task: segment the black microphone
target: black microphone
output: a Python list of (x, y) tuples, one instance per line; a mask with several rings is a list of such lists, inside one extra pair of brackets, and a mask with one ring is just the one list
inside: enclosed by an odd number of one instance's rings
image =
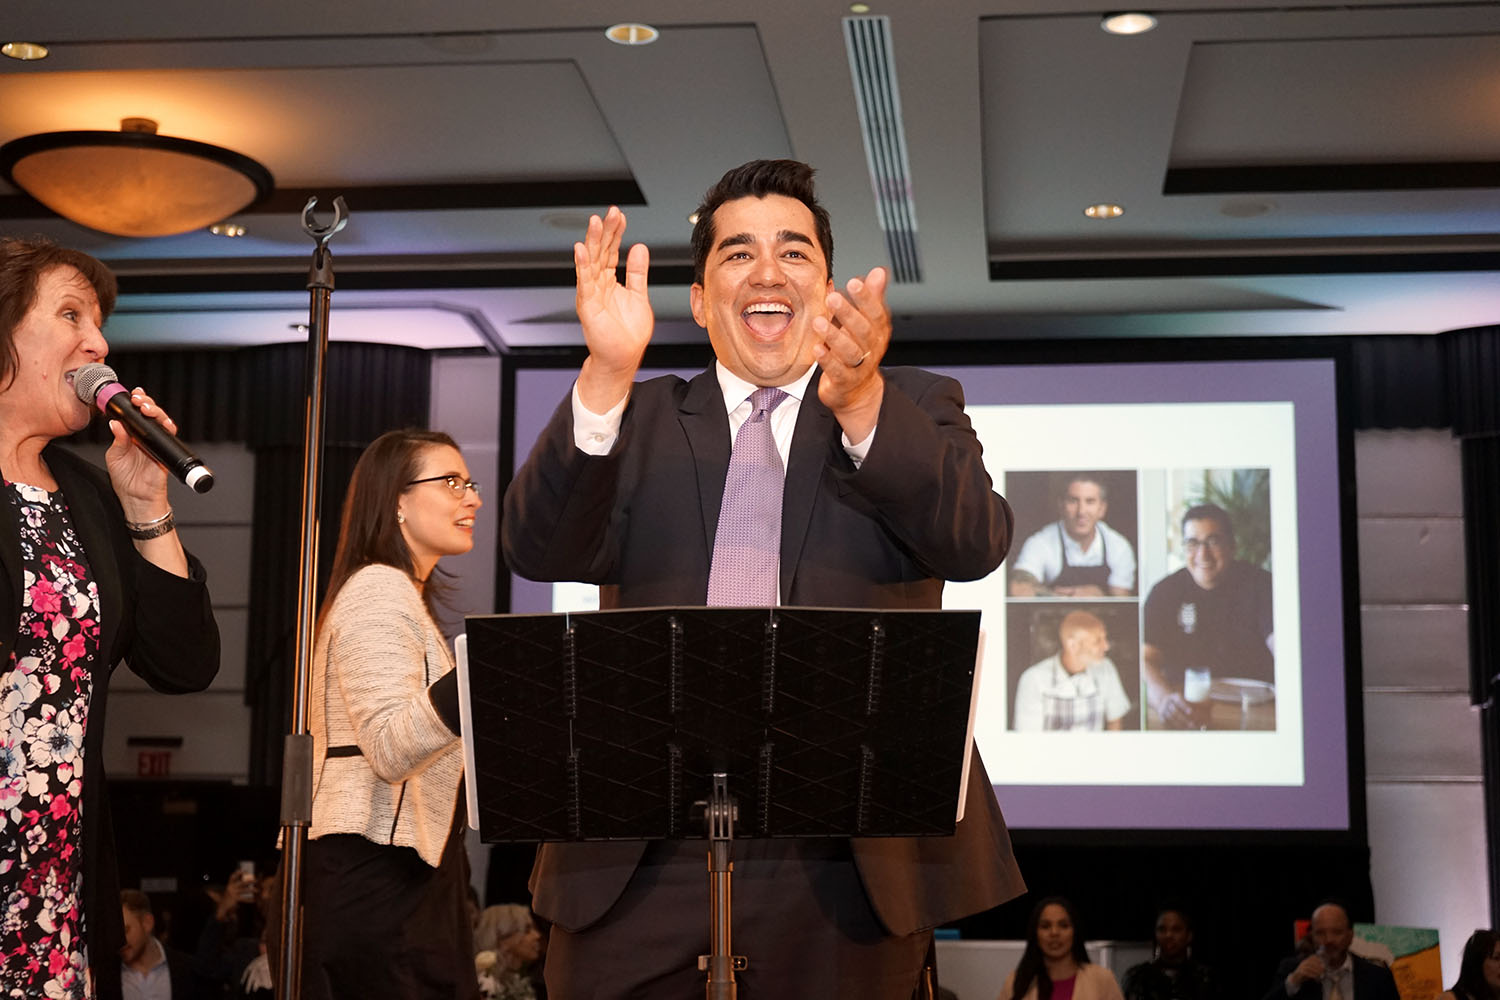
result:
[(177, 478), (198, 493), (206, 493), (213, 487), (213, 472), (177, 438), (152, 419), (147, 418), (131, 403), (129, 391), (120, 383), (113, 369), (103, 363), (88, 363), (74, 371), (73, 386), (78, 398), (86, 404), (96, 406), (107, 418), (118, 420), (133, 439)]

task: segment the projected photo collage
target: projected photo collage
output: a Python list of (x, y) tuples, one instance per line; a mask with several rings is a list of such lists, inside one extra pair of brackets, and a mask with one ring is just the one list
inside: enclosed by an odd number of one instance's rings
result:
[(1270, 469), (1097, 469), (1010, 471), (1003, 487), (1016, 515), (1015, 541), (1007, 563), (1005, 596), (1008, 727), (1011, 731), (1063, 733), (1178, 730), (1273, 730), (1276, 726), (1271, 566)]

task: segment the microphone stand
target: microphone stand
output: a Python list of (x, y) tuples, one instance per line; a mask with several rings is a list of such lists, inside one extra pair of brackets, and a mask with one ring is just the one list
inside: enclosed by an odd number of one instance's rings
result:
[(292, 691), (291, 732), (285, 737), (281, 810), (282, 842), (282, 923), (281, 958), (276, 995), (279, 1000), (296, 1000), (300, 995), (301, 937), (301, 880), (303, 855), (311, 818), (312, 746), (308, 708), (317, 564), (317, 534), (319, 519), (325, 407), (324, 368), (328, 337), (327, 325), (334, 278), (328, 241), (348, 223), (347, 207), (342, 196), (334, 198), (334, 222), (318, 227), (312, 214), (318, 198), (309, 198), (302, 213), (303, 230), (316, 242), (307, 284), (310, 295), (310, 317), (305, 374), (306, 412), (300, 566), (295, 670)]

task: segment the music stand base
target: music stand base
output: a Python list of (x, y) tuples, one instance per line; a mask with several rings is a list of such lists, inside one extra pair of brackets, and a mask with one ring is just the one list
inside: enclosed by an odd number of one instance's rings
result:
[(706, 1000), (736, 1000), (737, 988), (734, 973), (748, 969), (747, 957), (732, 954), (731, 934), (732, 908), (731, 894), (733, 866), (731, 855), (734, 822), (737, 817), (737, 804), (727, 791), (727, 773), (714, 772), (711, 795), (705, 806), (705, 817), (709, 840), (708, 863), (710, 902), (710, 954), (698, 956), (698, 969), (707, 973)]

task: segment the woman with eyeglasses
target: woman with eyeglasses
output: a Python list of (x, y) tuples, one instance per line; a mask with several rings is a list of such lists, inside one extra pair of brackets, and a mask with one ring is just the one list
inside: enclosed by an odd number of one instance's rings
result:
[(469, 552), (481, 498), (454, 440), (440, 432), (405, 430), (386, 433), (369, 446), (354, 467), (332, 571), (317, 625), (309, 707), (314, 752), (313, 807), (304, 874), (305, 919), (302, 984), (303, 998), (477, 998), (478, 992), (466, 895), (468, 868), (462, 839), (462, 761), (455, 666), (433, 612), (444, 588), (434, 573), (442, 557)]

